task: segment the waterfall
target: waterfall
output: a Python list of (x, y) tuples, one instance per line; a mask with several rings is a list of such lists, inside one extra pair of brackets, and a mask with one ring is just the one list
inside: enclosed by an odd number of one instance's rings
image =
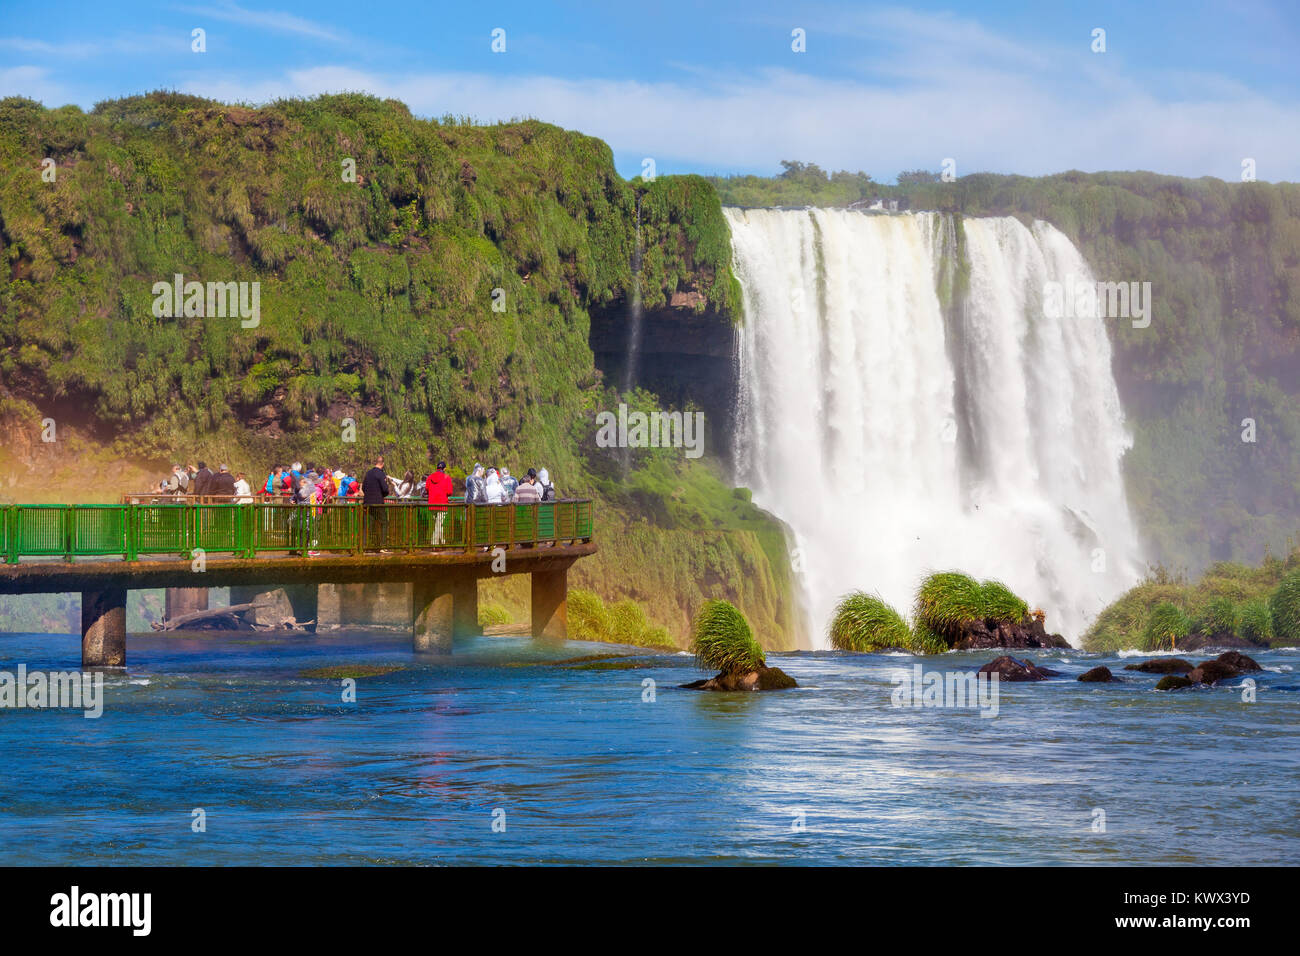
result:
[(789, 524), (814, 647), (826, 647), (826, 626), (839, 598), (855, 588), (875, 592), (907, 614), (919, 579), (931, 571), (955, 569), (1002, 580), (1048, 615), (1047, 625), (1077, 643), (1090, 618), (1139, 577), (1140, 551), (1124, 493), (1120, 461), (1130, 444), (1110, 367), (1111, 349), (1102, 318), (1044, 319), (1042, 301), (1045, 281), (1094, 281), (1086, 262), (1065, 235), (1042, 221), (1029, 228), (1013, 218), (968, 219), (963, 222), (969, 288), (953, 292), (959, 267), (953, 218), (935, 213), (884, 215), (817, 209), (793, 211), (727, 209), (737, 274), (744, 291), (745, 320), (739, 338), (735, 480), (753, 489), (755, 502)]

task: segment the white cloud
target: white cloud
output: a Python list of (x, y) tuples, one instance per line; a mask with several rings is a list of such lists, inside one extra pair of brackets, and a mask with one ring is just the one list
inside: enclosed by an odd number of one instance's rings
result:
[(192, 7), (181, 7), (184, 11), (214, 19), (246, 26), (333, 42), (342, 42), (344, 38), (334, 30), (317, 23), (282, 11), (260, 10), (250, 10), (231, 3), (221, 3), (214, 6)]
[(1263, 179), (1296, 178), (1300, 161), (1300, 108), (1204, 78), (1189, 88), (1201, 95), (1167, 103), (1100, 65), (1081, 91), (1050, 88), (1029, 75), (980, 68), (964, 76), (951, 67), (939, 82), (916, 82), (902, 89), (858, 80), (817, 78), (791, 70), (768, 70), (744, 76), (717, 77), (700, 85), (450, 72), (397, 76), (334, 66), (300, 70), (250, 83), (238, 78), (193, 80), (184, 89), (223, 100), (262, 102), (275, 98), (351, 90), (400, 99), (419, 115), (466, 114), (487, 121), (528, 115), (604, 138), (618, 153), (649, 156), (677, 160), (717, 169), (776, 169), (779, 159), (803, 159), (830, 168), (865, 169), (885, 178), (906, 167), (938, 168), (943, 157), (955, 157), (959, 175), (984, 170), (1038, 174), (1072, 169), (1148, 169), (1181, 175), (1235, 178), (1243, 156), (1255, 157)]
[(21, 96), (36, 100), (48, 106), (56, 106), (70, 102), (72, 98), (64, 86), (52, 78), (47, 68), (29, 65), (0, 69), (0, 97)]

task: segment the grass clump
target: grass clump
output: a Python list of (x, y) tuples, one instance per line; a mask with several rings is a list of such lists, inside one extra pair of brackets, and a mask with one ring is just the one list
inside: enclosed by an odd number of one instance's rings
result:
[(909, 649), (912, 645), (912, 630), (902, 615), (878, 597), (861, 591), (855, 591), (844, 597), (839, 604), (830, 625), (829, 634), (832, 647), (839, 650), (867, 652), (893, 647)]
[(1165, 650), (1175, 650), (1178, 641), (1186, 638), (1191, 628), (1190, 620), (1181, 608), (1171, 602), (1163, 602), (1153, 610), (1147, 622), (1144, 632), (1143, 646), (1147, 651)]
[(1260, 597), (1243, 603), (1238, 614), (1240, 636), (1255, 642), (1267, 643), (1273, 640), (1272, 615), (1268, 601)]
[(700, 666), (726, 673), (745, 673), (765, 666), (765, 657), (743, 614), (728, 601), (712, 599), (704, 603), (694, 621), (692, 637), (692, 649)]
[(478, 611), (478, 624), (480, 628), (491, 626), (510, 625), (513, 621), (512, 615), (504, 606), (494, 603), (480, 604)]
[(567, 601), (567, 620), (569, 637), (574, 640), (605, 642), (660, 649), (676, 648), (666, 628), (651, 625), (640, 605), (627, 599), (608, 606), (593, 592), (580, 589), (571, 589)]
[(982, 601), (982, 617), (987, 620), (991, 619), (1001, 623), (1020, 623), (1028, 614), (1028, 604), (1003, 583), (996, 580), (986, 580), (980, 584), (980, 593)]
[(1240, 625), (1239, 611), (1236, 604), (1228, 597), (1217, 597), (1210, 600), (1198, 614), (1193, 630), (1207, 636), (1212, 636), (1223, 633), (1238, 634)]
[(1300, 569), (1286, 575), (1269, 599), (1272, 628), (1275, 642), (1279, 644), (1294, 645), (1300, 644)]
[(915, 620), (924, 622), (933, 631), (946, 637), (955, 638), (964, 622), (983, 617), (984, 599), (980, 585), (970, 576), (957, 571), (937, 572), (924, 579), (917, 592), (915, 608)]

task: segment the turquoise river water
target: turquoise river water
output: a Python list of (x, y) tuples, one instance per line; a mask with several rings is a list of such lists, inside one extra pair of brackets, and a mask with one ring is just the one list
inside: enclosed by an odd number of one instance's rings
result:
[[(465, 640), (449, 660), (413, 656), (406, 636), (380, 632), (342, 632), (308, 637), (233, 634), (197, 637), (134, 635), (128, 639), (129, 669), (107, 676), (103, 714), (96, 720), (70, 710), (0, 709), (0, 864), (745, 864), (1267, 864), (1300, 862), (1299, 652), (1260, 651), (1255, 702), (1245, 702), (1239, 678), (1219, 687), (1169, 693), (1153, 691), (1156, 677), (1121, 671), (1125, 659), (1071, 652), (1027, 653), (1063, 673), (1047, 683), (1000, 685), (996, 717), (968, 708), (895, 707), (895, 682), (919, 660), (902, 655), (784, 654), (769, 659), (800, 681), (798, 690), (755, 694), (699, 693), (676, 686), (702, 676), (690, 657), (572, 642), (546, 643), (510, 636)], [(71, 670), (80, 658), (76, 637), (0, 633), (0, 671)], [(356, 681), (356, 703), (345, 702), (340, 680), (304, 678), (303, 669), (339, 665), (402, 665), (405, 669)], [(926, 671), (969, 671), (996, 656), (984, 651), (925, 659)], [(1130, 679), (1121, 684), (1081, 684), (1073, 678), (1099, 662)], [(554, 663), (612, 651), (639, 655), (623, 661)]]

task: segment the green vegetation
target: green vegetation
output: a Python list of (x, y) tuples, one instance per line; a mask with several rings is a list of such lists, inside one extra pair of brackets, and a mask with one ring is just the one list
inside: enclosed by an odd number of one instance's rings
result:
[(1016, 595), (1002, 582), (994, 580), (985, 580), (980, 586), (982, 613), (984, 619), (1002, 623), (1020, 623), (1030, 614), (1028, 604)]
[(868, 652), (891, 648), (909, 649), (912, 644), (912, 630), (903, 616), (877, 596), (860, 591), (855, 591), (845, 596), (837, 606), (829, 628), (831, 646), (842, 651)]
[(829, 628), (831, 644), (835, 649), (859, 652), (869, 652), (892, 648), (907, 650), (917, 654), (941, 653), (949, 649), (948, 643), (925, 622), (919, 620), (911, 627), (900, 613), (877, 596), (855, 591), (845, 596), (838, 605)]
[(607, 607), (597, 594), (581, 589), (571, 589), (568, 596), (567, 615), (569, 637), (574, 640), (597, 641), (655, 648), (671, 648), (675, 646), (666, 628), (652, 626), (641, 606), (631, 600), (624, 600)]
[(742, 674), (765, 667), (765, 657), (761, 647), (757, 643), (743, 614), (730, 602), (715, 599), (704, 602), (695, 620), (692, 639), (692, 649), (700, 666), (727, 674)]
[(1276, 643), (1290, 645), (1300, 645), (1300, 569), (1287, 574), (1269, 599), (1272, 627)]
[(1231, 598), (1220, 596), (1211, 599), (1199, 614), (1193, 627), (1197, 632), (1209, 635), (1225, 633), (1236, 634), (1240, 627), (1239, 609)]
[(352, 679), (384, 675), (407, 669), (402, 665), (337, 665), (305, 669), (299, 671), (300, 677), (315, 679), (329, 679), (333, 680)]
[(1267, 600), (1256, 598), (1242, 603), (1239, 610), (1239, 634), (1245, 639), (1259, 643), (1271, 643), (1273, 639), (1272, 613)]
[(979, 584), (970, 576), (954, 571), (934, 573), (922, 582), (917, 592), (914, 610), (915, 619), (924, 623), (935, 632), (954, 641), (959, 635), (964, 623), (984, 617), (984, 597)]
[(876, 596), (857, 591), (845, 596), (837, 607), (829, 629), (832, 647), (843, 650), (866, 652), (895, 647), (921, 654), (944, 653), (960, 638), (965, 627), (976, 620), (992, 623), (1020, 623), (1028, 617), (1028, 605), (1001, 582), (991, 580), (980, 583), (962, 572), (949, 571), (932, 574), (922, 581), (916, 596), (913, 625), (909, 625), (900, 613)]
[(1185, 639), (1190, 631), (1190, 622), (1187, 615), (1176, 605), (1170, 602), (1162, 602), (1152, 610), (1143, 633), (1143, 649), (1150, 651), (1163, 650), (1175, 650), (1179, 641)]
[(1109, 323), (1116, 377), (1135, 444), (1124, 461), (1130, 502), (1157, 561), (1197, 572), (1221, 561), (1257, 561), (1266, 546), (1278, 550), (1300, 515), (1300, 377), (1294, 373), (1300, 360), (1300, 184), (1227, 182), (1209, 177), (1192, 180), (1144, 172), (1066, 173), (1038, 178), (977, 173), (946, 183), (924, 171), (901, 174), (897, 185), (878, 184), (862, 173), (828, 173), (811, 164), (786, 162), (780, 176), (713, 178), (724, 205), (842, 205), (870, 198), (898, 199), (902, 208), (946, 211), (960, 217), (1002, 215), (1053, 223), (1080, 248), (1099, 281), (1150, 281), (1154, 306), (1150, 327), (1141, 330), (1122, 320)]
[(1229, 562), (1215, 563), (1193, 584), (1183, 575), (1173, 575), (1162, 567), (1155, 567), (1146, 579), (1103, 610), (1082, 639), (1085, 650), (1107, 653), (1123, 649), (1156, 649), (1191, 636), (1211, 637), (1228, 635), (1273, 646), (1300, 642), (1285, 630), (1288, 607), (1294, 615), (1300, 593), (1300, 548), (1292, 548), (1286, 559), (1270, 555), (1256, 568)]
[(479, 604), (477, 620), (479, 628), (507, 625), (513, 623), (513, 616), (509, 610), (500, 604), (488, 602)]

